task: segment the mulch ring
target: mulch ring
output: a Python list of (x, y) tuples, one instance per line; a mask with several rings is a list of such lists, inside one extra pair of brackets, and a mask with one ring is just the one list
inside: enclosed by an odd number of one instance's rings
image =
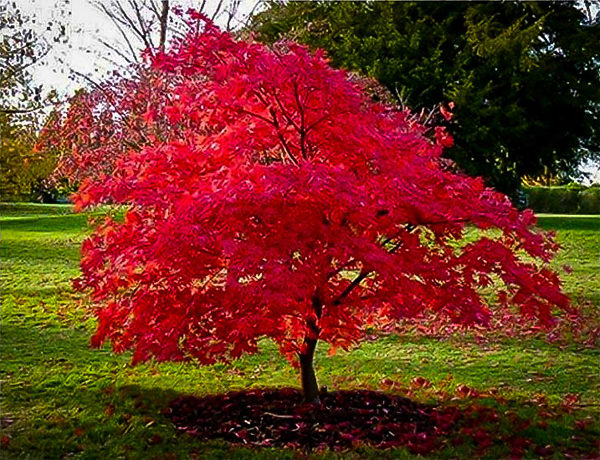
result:
[(209, 396), (201, 398), (190, 396), (181, 397), (172, 402), (167, 410), (167, 414), (178, 430), (204, 440), (222, 439), (232, 443), (250, 446), (277, 447), (300, 449), (327, 449), (342, 450), (365, 444), (380, 448), (404, 446), (414, 453), (428, 453), (440, 447), (440, 442), (449, 432), (454, 430), (461, 413), (455, 408), (440, 408), (418, 403), (406, 398), (375, 391), (335, 391), (321, 395), (321, 404), (303, 404), (302, 393), (297, 389), (286, 388), (281, 389), (254, 390)]

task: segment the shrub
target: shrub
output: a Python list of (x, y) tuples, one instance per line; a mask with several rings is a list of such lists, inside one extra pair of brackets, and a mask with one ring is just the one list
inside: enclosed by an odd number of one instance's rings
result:
[(541, 213), (578, 214), (600, 214), (600, 188), (596, 187), (586, 187), (579, 185), (570, 185), (563, 186), (554, 186), (550, 187), (542, 186), (525, 187), (527, 198), (528, 206), (536, 212)]

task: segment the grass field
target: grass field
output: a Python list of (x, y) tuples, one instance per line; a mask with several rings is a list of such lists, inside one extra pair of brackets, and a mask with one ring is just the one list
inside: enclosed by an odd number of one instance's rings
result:
[[(253, 387), (298, 386), (297, 373), (277, 354), (274, 345), (265, 341), (260, 354), (239, 360), (230, 366), (220, 365), (202, 367), (191, 364), (153, 363), (130, 367), (128, 355), (113, 355), (108, 348), (93, 350), (87, 346), (94, 324), (79, 295), (72, 291), (70, 280), (78, 274), (79, 245), (86, 232), (86, 216), (71, 214), (67, 206), (33, 205), (1, 206), (2, 357), (2, 458), (294, 458), (305, 454), (288, 450), (247, 449), (216, 442), (204, 443), (177, 433), (162, 412), (170, 400), (181, 394), (209, 394)], [(481, 345), (465, 337), (443, 340), (430, 338), (386, 336), (363, 344), (360, 348), (328, 357), (325, 349), (319, 351), (316, 364), (318, 379), (330, 389), (353, 388), (391, 389), (423, 401), (462, 405), (473, 403), (456, 397), (466, 387), (497, 393), (502, 399), (480, 400), (478, 404), (494, 405), (506, 420), (496, 442), (483, 455), (495, 459), (510, 455), (504, 440), (515, 430), (512, 414), (532, 422), (521, 430), (532, 443), (524, 455), (529, 458), (553, 453), (579, 447), (591, 456), (595, 450), (592, 439), (599, 436), (600, 392), (600, 350), (573, 344), (553, 344), (537, 338), (517, 339), (502, 338)], [(576, 303), (586, 303), (588, 311), (600, 309), (600, 217), (541, 215), (540, 226), (556, 230), (564, 249), (554, 263), (557, 268), (569, 264), (575, 271), (564, 275), (565, 287)], [(379, 451), (364, 447), (348, 453), (320, 453), (316, 457), (411, 457), (407, 450)], [(467, 458), (478, 453), (475, 444), (469, 442), (444, 448), (437, 456)], [(432, 382), (431, 388), (411, 388), (414, 377), (422, 377)], [(578, 403), (564, 411), (560, 405), (573, 394)], [(550, 444), (550, 451), (538, 450)]]

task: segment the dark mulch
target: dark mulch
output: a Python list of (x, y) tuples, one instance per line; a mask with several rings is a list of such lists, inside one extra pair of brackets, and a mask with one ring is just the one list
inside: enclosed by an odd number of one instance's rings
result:
[(382, 448), (404, 446), (416, 453), (426, 453), (436, 449), (440, 438), (453, 430), (460, 416), (458, 410), (451, 408), (443, 409), (418, 403), (402, 397), (374, 391), (336, 391), (321, 395), (321, 404), (304, 404), (300, 390), (285, 389), (253, 390), (198, 398), (189, 396), (179, 398), (171, 403), (167, 412), (177, 429), (204, 440), (221, 439), (237, 444), (260, 446), (314, 449), (345, 449), (364, 444)]

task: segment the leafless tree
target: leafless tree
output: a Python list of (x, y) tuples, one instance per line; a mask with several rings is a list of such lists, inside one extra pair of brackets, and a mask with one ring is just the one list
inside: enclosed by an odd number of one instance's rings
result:
[(0, 113), (16, 114), (33, 112), (45, 107), (49, 99), (42, 95), (42, 87), (33, 81), (31, 71), (34, 66), (46, 58), (50, 52), (54, 44), (66, 40), (65, 24), (57, 21), (45, 25), (45, 34), (39, 33), (39, 25), (35, 24), (35, 19), (23, 13), (15, 1), (0, 4)]
[[(140, 51), (145, 49), (150, 51), (163, 50), (170, 39), (180, 35), (187, 30), (185, 22), (179, 15), (175, 14), (177, 9), (184, 10), (191, 7), (207, 15), (211, 20), (220, 22), (228, 31), (244, 23), (245, 19), (240, 13), (241, 0), (204, 0), (200, 1), (182, 0), (178, 1), (162, 0), (89, 0), (91, 4), (108, 18), (118, 32), (119, 41), (109, 41), (104, 38), (97, 38), (107, 50), (125, 64), (134, 64), (139, 63)], [(251, 14), (260, 2), (256, 0)]]
[(583, 0), (583, 10), (586, 17), (585, 21), (586, 25), (591, 26), (595, 26), (600, 24), (600, 0)]

